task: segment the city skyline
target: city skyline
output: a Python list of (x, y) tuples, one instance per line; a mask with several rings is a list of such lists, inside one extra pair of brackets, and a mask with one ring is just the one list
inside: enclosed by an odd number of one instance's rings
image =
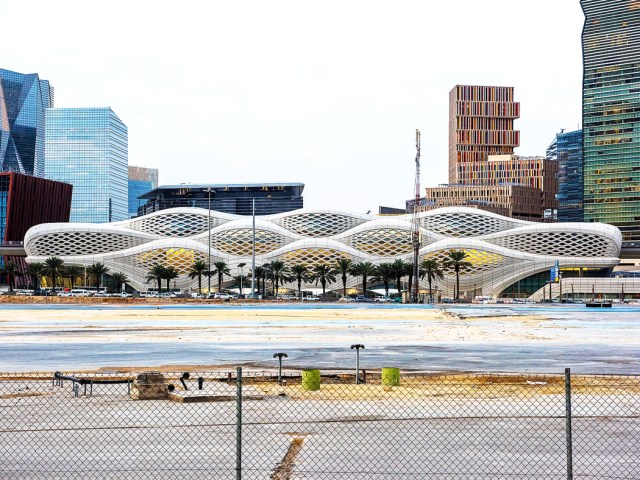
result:
[[(413, 194), (414, 128), (423, 131), (423, 187), (447, 182), (448, 91), (456, 84), (514, 86), (523, 111), (515, 127), (522, 132), (520, 155), (541, 155), (559, 129), (574, 130), (581, 121), (581, 86), (582, 72), (580, 37), (584, 18), (578, 1), (558, 4), (545, 1), (513, 8), (512, 2), (498, 0), (482, 5), (472, 2), (434, 8), (414, 1), (388, 9), (382, 3), (324, 4), (322, 9), (287, 2), (268, 6), (253, 2), (241, 7), (214, 2), (192, 10), (177, 11), (161, 1), (151, 11), (143, 5), (127, 5), (127, 16), (120, 18), (118, 8), (100, 12), (74, 1), (63, 11), (42, 1), (42, 13), (31, 28), (40, 33), (22, 41), (3, 58), (3, 68), (40, 75), (56, 85), (57, 105), (68, 107), (112, 106), (126, 120), (130, 130), (130, 163), (161, 169), (164, 184), (208, 182), (212, 183), (269, 181), (306, 183), (307, 206), (377, 211), (377, 205), (402, 206)], [(9, 18), (24, 18), (25, 6), (13, 2), (1, 7)], [(547, 38), (542, 33), (549, 23), (549, 10), (563, 27)], [(116, 38), (95, 34), (114, 25), (120, 33)], [(7, 34), (17, 36), (20, 26), (10, 23)], [(338, 191), (341, 195), (327, 195), (327, 190)]]

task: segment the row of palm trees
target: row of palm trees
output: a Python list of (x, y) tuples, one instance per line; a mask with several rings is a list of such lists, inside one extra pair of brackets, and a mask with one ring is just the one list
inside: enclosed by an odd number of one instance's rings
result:
[[(281, 260), (276, 260), (255, 268), (256, 286), (258, 292), (263, 291), (268, 281), (272, 283), (273, 290), (277, 297), (281, 284), (296, 282), (299, 296), (302, 289), (302, 283), (313, 282), (322, 286), (323, 296), (326, 296), (326, 287), (336, 282), (339, 277), (346, 297), (347, 281), (349, 276), (362, 278), (362, 291), (366, 294), (368, 282), (382, 283), (388, 297), (390, 283), (394, 281), (399, 291), (403, 277), (408, 277), (408, 290), (412, 290), (414, 270), (413, 264), (399, 259), (391, 263), (383, 263), (375, 265), (370, 262), (354, 262), (347, 258), (341, 258), (332, 264), (322, 263), (311, 267), (304, 264), (287, 265)], [(459, 297), (459, 274), (472, 265), (466, 259), (468, 254), (462, 250), (453, 250), (440, 262), (435, 259), (424, 259), (419, 266), (419, 275), (422, 280), (426, 279), (429, 285), (429, 296), (432, 301), (432, 281), (444, 279), (444, 270), (454, 270), (456, 277), (455, 299)], [(195, 260), (188, 274), (189, 279), (198, 279), (198, 289), (202, 292), (202, 277), (217, 277), (218, 291), (222, 291), (222, 285), (225, 276), (231, 276), (228, 265), (222, 261), (215, 262), (210, 272), (205, 261)], [(156, 281), (160, 291), (162, 279), (167, 280), (167, 289), (169, 289), (169, 281), (180, 276), (173, 267), (157, 263), (148, 271), (147, 282)], [(251, 272), (248, 276), (241, 275), (232, 278), (239, 284), (250, 280)]]
[[(40, 289), (42, 277), (47, 277), (51, 279), (52, 287), (54, 290), (58, 285), (58, 279), (68, 279), (72, 290), (75, 286), (78, 278), (82, 278), (85, 272), (85, 268), (75, 265), (65, 265), (61, 258), (53, 256), (48, 258), (43, 262), (28, 263), (24, 271), (14, 262), (7, 262), (0, 271), (3, 274), (7, 276), (10, 289), (12, 292), (15, 285), (15, 279), (18, 277), (30, 277), (31, 283), (36, 290)], [(102, 275), (109, 274), (116, 289), (120, 285), (129, 281), (127, 275), (122, 272), (117, 272), (109, 273), (109, 269), (103, 263), (96, 263), (86, 266), (86, 272), (93, 278), (96, 291), (100, 286)]]

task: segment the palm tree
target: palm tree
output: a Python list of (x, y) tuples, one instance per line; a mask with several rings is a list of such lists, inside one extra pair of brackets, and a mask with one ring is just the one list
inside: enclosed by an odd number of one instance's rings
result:
[(461, 269), (466, 269), (472, 266), (471, 262), (465, 261), (468, 255), (464, 250), (453, 250), (449, 252), (449, 255), (442, 262), (443, 268), (448, 269), (454, 269), (456, 276), (456, 284), (455, 299), (459, 299), (459, 273)]
[(253, 274), (255, 274), (256, 280), (256, 291), (261, 293), (260, 284), (261, 279), (264, 279), (266, 273), (265, 268), (264, 268), (260, 266), (256, 266), (254, 270)]
[(213, 275), (217, 275), (218, 279), (218, 291), (221, 292), (222, 283), (223, 281), (224, 275), (230, 276), (230, 272), (227, 264), (223, 261), (218, 261), (213, 264), (214, 268), (211, 273)]
[(409, 295), (411, 298), (411, 294), (413, 285), (414, 267), (414, 263), (412, 262), (405, 262), (405, 273), (408, 277), (408, 289)]
[(266, 274), (268, 279), (272, 281), (274, 288), (275, 294), (277, 300), (279, 287), (280, 284), (290, 280), (289, 274), (289, 270), (284, 262), (280, 260), (274, 260), (266, 265)]
[(362, 277), (363, 293), (366, 297), (367, 283), (367, 278), (374, 275), (375, 270), (375, 266), (370, 262), (359, 262), (354, 264), (351, 270), (351, 275)]
[(109, 272), (109, 270), (103, 263), (97, 262), (87, 267), (87, 272), (93, 276), (96, 289), (96, 292), (98, 292), (101, 284), (102, 276), (103, 275)]
[(402, 287), (401, 289), (402, 281), (402, 277), (406, 276), (407, 263), (400, 259), (396, 259), (391, 265), (393, 276), (396, 281), (396, 284), (399, 295), (402, 293)]
[(170, 281), (179, 277), (179, 273), (173, 266), (169, 266), (169, 267), (164, 268), (162, 275), (162, 279), (165, 279), (167, 283), (167, 292), (171, 291), (170, 290)]
[(444, 273), (440, 265), (436, 259), (425, 259), (420, 265), (420, 278), (423, 279), (426, 277), (428, 282), (429, 288), (429, 292), (430, 302), (433, 303), (432, 286), (432, 281), (436, 279), (443, 280), (444, 278)]
[(40, 286), (40, 279), (44, 273), (45, 264), (39, 262), (35, 262), (27, 264), (27, 275), (31, 276), (33, 284), (35, 290), (39, 290)]
[(328, 265), (323, 263), (314, 266), (312, 272), (312, 277), (316, 284), (320, 281), (323, 291), (323, 297), (327, 296), (326, 295), (326, 285), (332, 283), (336, 281), (335, 271)]
[(63, 261), (61, 258), (54, 256), (45, 259), (43, 273), (48, 276), (52, 277), (52, 287), (55, 292), (56, 284), (56, 280), (58, 276), (62, 275), (63, 269)]
[(70, 265), (72, 266), (67, 266), (64, 270), (64, 277), (69, 279), (71, 289), (73, 290), (75, 286), (75, 280), (83, 274), (83, 268), (75, 265)]
[(196, 260), (193, 264), (189, 273), (187, 274), (190, 279), (198, 278), (198, 291), (202, 293), (202, 276), (207, 269), (207, 265), (204, 261), (200, 260)]
[(334, 268), (335, 272), (341, 276), (343, 288), (343, 296), (347, 297), (346, 296), (346, 289), (347, 277), (353, 267), (353, 263), (351, 259), (345, 258), (344, 257), (339, 259), (335, 262), (335, 266)]
[(146, 277), (146, 282), (148, 283), (152, 281), (156, 281), (157, 283), (158, 292), (162, 292), (162, 286), (161, 282), (163, 278), (164, 271), (166, 267), (162, 264), (157, 263), (150, 268)]
[(114, 272), (111, 276), (112, 280), (114, 284), (114, 291), (118, 291), (118, 288), (130, 281), (129, 280), (127, 276), (124, 272)]
[(248, 282), (248, 278), (250, 278), (246, 275), (241, 274), (232, 277), (233, 280), (235, 285), (237, 285), (238, 289), (239, 289), (240, 295), (243, 295), (243, 290), (246, 286)]
[(389, 296), (389, 281), (394, 278), (395, 271), (394, 273), (391, 263), (381, 263), (375, 267), (373, 282), (381, 282), (384, 284), (385, 292), (385, 296)]
[(303, 281), (307, 281), (309, 278), (309, 271), (307, 266), (303, 264), (297, 264), (291, 267), (291, 272), (294, 277), (297, 281), (298, 289), (298, 297), (302, 298), (301, 297), (301, 286)]
[(8, 262), (2, 269), (2, 273), (7, 275), (9, 286), (9, 291), (13, 293), (13, 289), (15, 277), (21, 275), (21, 272), (17, 264), (13, 262)]

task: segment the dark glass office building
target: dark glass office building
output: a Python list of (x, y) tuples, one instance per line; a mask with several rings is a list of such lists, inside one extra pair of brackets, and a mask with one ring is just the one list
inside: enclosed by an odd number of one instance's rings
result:
[(558, 198), (558, 221), (563, 222), (580, 222), (584, 221), (584, 211), (583, 202), (584, 198), (583, 167), (583, 139), (582, 130), (558, 134), (556, 140), (557, 157), (559, 165), (558, 178), (559, 182), (557, 200)]
[(585, 21), (582, 38), (584, 71), (583, 76), (583, 129), (584, 183), (584, 221), (612, 223), (621, 230), (623, 237), (623, 247), (640, 247), (640, 3), (635, 0), (581, 0)]
[(265, 183), (261, 184), (188, 184), (169, 186), (161, 186), (141, 196), (147, 203), (139, 208), (138, 214), (142, 215), (169, 208), (184, 207), (196, 207), (214, 210), (231, 214), (242, 215), (252, 215), (252, 206), (255, 199), (255, 215), (266, 215), (286, 212), (303, 208), (303, 200), (302, 193), (305, 185), (301, 183)]
[(45, 173), (44, 158), (45, 150), (45, 109), (53, 106), (53, 89), (48, 81), (39, 79), (38, 74), (22, 74), (0, 68), (0, 162), (2, 171), (10, 171), (43, 177)]

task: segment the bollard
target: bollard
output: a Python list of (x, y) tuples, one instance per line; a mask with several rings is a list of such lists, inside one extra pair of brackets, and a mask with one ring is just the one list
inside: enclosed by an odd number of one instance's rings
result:
[(79, 385), (76, 383), (74, 383), (73, 386), (73, 391), (76, 398), (79, 396)]
[(203, 389), (204, 379), (203, 377), (198, 377), (197, 382), (198, 380), (198, 389), (201, 390)]
[(399, 368), (391, 367), (383, 367), (382, 372), (381, 381), (383, 386), (389, 386), (387, 387), (396, 386), (400, 386), (400, 372)]
[(301, 384), (303, 390), (311, 391), (315, 391), (320, 390), (321, 381), (321, 377), (320, 370), (316, 369), (306, 369), (302, 371), (302, 380)]

